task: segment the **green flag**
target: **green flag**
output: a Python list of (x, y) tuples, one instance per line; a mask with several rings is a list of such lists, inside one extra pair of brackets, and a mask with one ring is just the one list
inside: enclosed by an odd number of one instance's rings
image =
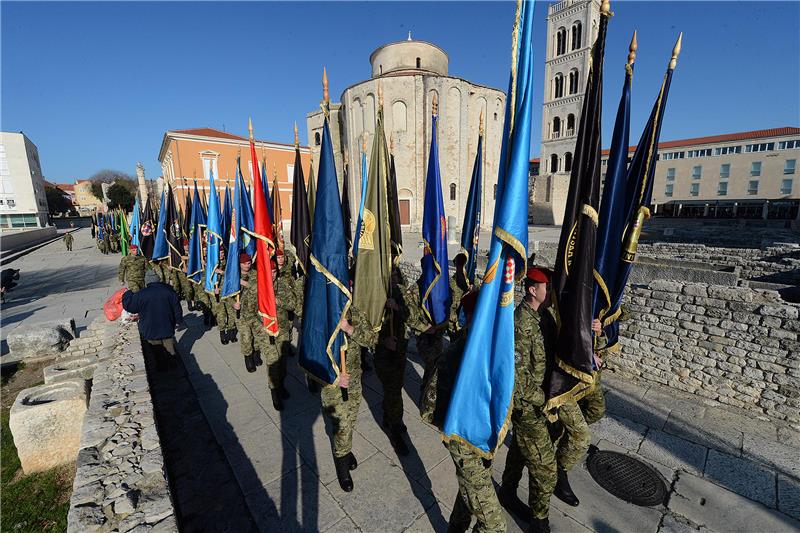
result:
[(382, 325), (384, 309), (390, 288), (390, 278), (392, 262), (391, 241), (391, 234), (387, 191), (389, 179), (389, 157), (383, 123), (383, 107), (379, 105), (376, 128), (370, 160), (368, 183), (366, 191), (361, 229), (361, 233), (358, 239), (358, 250), (353, 252), (357, 258), (354, 285), (354, 305), (364, 312), (374, 330), (379, 331)]
[(125, 215), (124, 210), (119, 210), (120, 244), (120, 248), (123, 256), (127, 256), (130, 238), (128, 232), (128, 226)]

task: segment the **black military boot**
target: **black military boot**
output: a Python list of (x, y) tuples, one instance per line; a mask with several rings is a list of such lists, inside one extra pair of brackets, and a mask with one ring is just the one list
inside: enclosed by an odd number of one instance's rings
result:
[(502, 506), (511, 513), (519, 517), (526, 518), (530, 515), (530, 508), (517, 496), (517, 486), (513, 486), (505, 484), (500, 486), (498, 493), (498, 499)]
[(400, 456), (407, 456), (410, 452), (410, 451), (405, 441), (404, 436), (408, 432), (406, 427), (402, 422), (394, 424), (384, 423), (392, 446), (397, 454)]
[(221, 329), (219, 331), (220, 340), (221, 344), (226, 345), (228, 344), (229, 340), (227, 332), (227, 330)]
[(256, 366), (260, 366), (263, 365), (263, 361), (261, 357), (260, 350), (256, 350), (254, 353), (254, 361)]
[(270, 392), (273, 406), (276, 411), (280, 411), (284, 408), (283, 401), (281, 396), (280, 389), (270, 389)]
[(528, 528), (528, 533), (550, 533), (549, 519), (547, 517), (543, 518), (532, 518)]
[(251, 354), (252, 355), (245, 355), (244, 358), (245, 366), (248, 372), (252, 373), (256, 372), (256, 364), (254, 358), (255, 357)]
[(572, 490), (568, 480), (567, 472), (563, 469), (559, 467), (557, 471), (557, 482), (553, 495), (565, 503), (574, 507), (579, 505), (579, 500)]
[(235, 327), (228, 330), (229, 334), (229, 341), (232, 342), (238, 342), (237, 333), (238, 335), (238, 328)]
[(335, 468), (339, 484), (343, 491), (347, 492), (351, 492), (354, 486), (353, 481), (350, 475), (350, 463), (347, 455), (342, 457), (334, 457)]
[(356, 458), (352, 452), (352, 451), (343, 457), (348, 460), (348, 466), (350, 471), (354, 470), (358, 467), (358, 463)]

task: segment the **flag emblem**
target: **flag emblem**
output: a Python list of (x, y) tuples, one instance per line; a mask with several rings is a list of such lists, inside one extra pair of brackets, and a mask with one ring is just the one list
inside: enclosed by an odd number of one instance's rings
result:
[(141, 230), (142, 235), (146, 237), (152, 235), (153, 231), (152, 223), (148, 220), (143, 223)]

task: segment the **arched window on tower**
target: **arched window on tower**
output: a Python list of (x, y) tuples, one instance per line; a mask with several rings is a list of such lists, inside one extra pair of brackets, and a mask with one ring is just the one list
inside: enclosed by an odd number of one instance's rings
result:
[(455, 183), (451, 183), (449, 187), (450, 196), (450, 200), (455, 202), (456, 198), (456, 185)]
[(315, 132), (314, 137), (316, 146), (320, 146), (321, 142), (320, 132)]
[(416, 67), (417, 69), (421, 68), (421, 58), (417, 57), (416, 60)]
[(566, 125), (566, 132), (565, 132), (567, 136), (571, 136), (575, 134), (575, 115), (570, 113), (567, 118)]
[(555, 153), (550, 156), (550, 171), (551, 173), (555, 173), (559, 171), (558, 165), (559, 163), (558, 157)]
[(556, 39), (556, 55), (562, 55), (566, 53), (567, 45), (567, 33), (566, 28), (562, 27), (557, 30)]
[(559, 117), (554, 117), (552, 124), (552, 133), (551, 138), (556, 139), (560, 138), (561, 134), (561, 121)]
[(554, 79), (553, 96), (555, 98), (559, 98), (563, 97), (564, 89), (564, 77), (561, 73), (557, 73)]
[(575, 22), (571, 29), (571, 39), (572, 43), (571, 50), (576, 50), (580, 48), (582, 43), (582, 26), (581, 22)]
[(571, 171), (572, 161), (572, 153), (568, 152), (566, 154), (565, 152), (564, 163), (564, 170), (565, 172), (569, 172)]
[(578, 94), (578, 78), (579, 74), (577, 70), (573, 69), (569, 74), (569, 94)]

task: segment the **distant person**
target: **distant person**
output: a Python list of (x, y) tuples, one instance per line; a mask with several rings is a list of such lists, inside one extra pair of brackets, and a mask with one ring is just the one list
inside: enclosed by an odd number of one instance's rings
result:
[(64, 243), (67, 251), (72, 251), (73, 246), (74, 238), (71, 232), (69, 232), (64, 235), (63, 240)]
[(144, 353), (155, 359), (158, 371), (164, 370), (168, 367), (177, 366), (177, 360), (178, 356), (174, 334), (177, 325), (183, 323), (182, 311), (179, 298), (172, 287), (160, 281), (156, 273), (151, 270), (145, 274), (146, 288), (134, 293), (131, 289), (125, 292), (122, 299), (123, 309), (130, 313), (139, 315), (138, 324)]

